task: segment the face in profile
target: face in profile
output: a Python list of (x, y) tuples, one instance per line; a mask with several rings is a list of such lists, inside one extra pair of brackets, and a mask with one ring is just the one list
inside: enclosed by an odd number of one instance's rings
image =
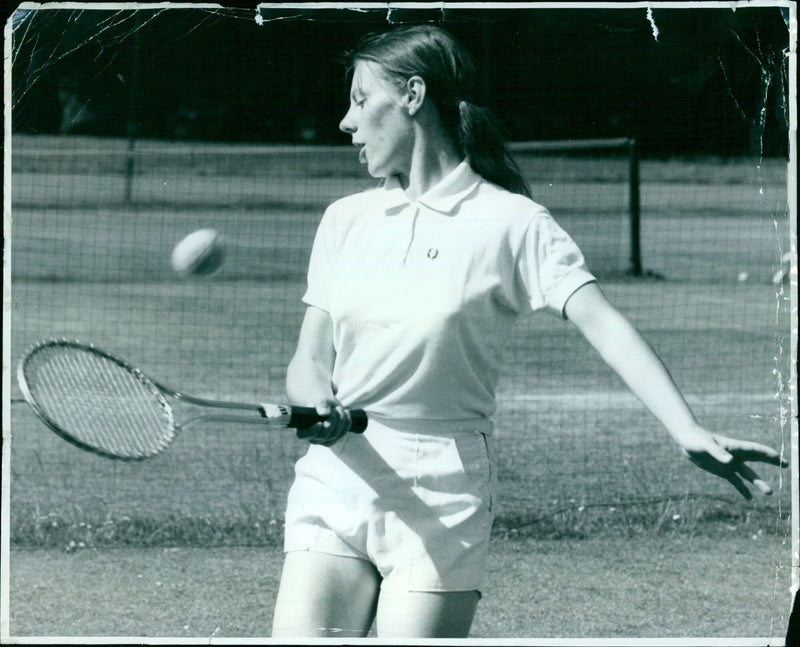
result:
[(370, 61), (359, 60), (355, 66), (351, 85), (349, 110), (338, 126), (342, 131), (352, 136), (352, 143), (359, 148), (359, 161), (366, 164), (370, 175), (381, 178), (396, 175), (407, 176), (410, 170), (413, 145), (412, 121), (405, 107), (405, 94), (395, 88), (389, 80), (384, 77), (378, 64)]

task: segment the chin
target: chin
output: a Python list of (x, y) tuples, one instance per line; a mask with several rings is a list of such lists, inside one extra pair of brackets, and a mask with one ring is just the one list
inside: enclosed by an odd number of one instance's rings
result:
[(379, 168), (375, 168), (370, 165), (367, 165), (367, 171), (369, 175), (375, 178), (384, 178), (388, 176), (387, 172)]

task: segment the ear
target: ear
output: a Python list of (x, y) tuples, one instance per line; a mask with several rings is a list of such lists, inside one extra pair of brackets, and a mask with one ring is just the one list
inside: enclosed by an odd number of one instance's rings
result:
[(416, 74), (408, 79), (406, 85), (406, 105), (410, 116), (414, 116), (419, 111), (423, 104), (426, 94), (426, 87), (424, 79)]

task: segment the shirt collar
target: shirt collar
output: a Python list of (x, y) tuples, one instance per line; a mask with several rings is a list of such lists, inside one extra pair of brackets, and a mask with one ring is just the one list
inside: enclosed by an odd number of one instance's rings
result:
[(406, 194), (402, 188), (396, 176), (389, 176), (386, 180), (383, 187), (384, 197), (384, 207), (386, 211), (416, 202), (436, 211), (446, 214), (453, 212), (456, 206), (474, 190), (481, 178), (470, 166), (467, 160), (464, 160), (444, 178), (433, 187), (413, 201)]

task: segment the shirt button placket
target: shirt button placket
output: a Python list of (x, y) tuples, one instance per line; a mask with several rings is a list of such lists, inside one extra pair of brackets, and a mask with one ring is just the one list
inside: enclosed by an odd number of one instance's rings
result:
[(416, 232), (417, 222), (419, 216), (420, 208), (418, 204), (414, 203), (412, 206), (413, 212), (410, 214), (408, 236), (407, 237), (408, 242), (405, 251), (402, 262), (405, 265), (409, 257), (409, 255), (413, 246)]

